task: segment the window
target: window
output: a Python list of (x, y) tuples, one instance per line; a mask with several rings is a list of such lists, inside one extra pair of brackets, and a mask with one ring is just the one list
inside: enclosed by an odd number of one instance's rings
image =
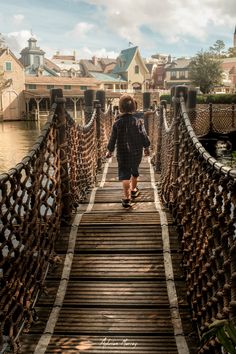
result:
[(176, 71), (171, 71), (170, 76), (171, 79), (176, 79), (177, 75), (176, 77)]
[(139, 66), (137, 65), (135, 65), (135, 74), (139, 74)]
[(35, 90), (36, 89), (36, 85), (34, 84), (28, 84), (27, 87), (29, 90)]
[(47, 85), (47, 89), (53, 89), (54, 87), (54, 85)]
[(185, 79), (186, 78), (185, 71), (180, 71), (179, 74), (179, 78), (181, 79)]
[(35, 66), (39, 66), (40, 64), (40, 58), (37, 54), (35, 57), (34, 55), (34, 64)]
[(64, 89), (67, 90), (71, 90), (71, 85), (64, 85)]
[(85, 91), (83, 90), (87, 90), (87, 86), (80, 86), (80, 90)]
[(5, 62), (5, 70), (8, 71), (12, 71), (12, 63), (10, 62)]

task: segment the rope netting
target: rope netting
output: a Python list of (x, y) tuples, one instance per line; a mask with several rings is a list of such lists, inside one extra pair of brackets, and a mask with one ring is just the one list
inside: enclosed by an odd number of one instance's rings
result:
[(7, 173), (0, 175), (0, 280), (1, 284), (0, 295), (0, 315), (1, 321), (0, 350), (4, 351), (9, 345), (15, 354), (19, 351), (18, 333), (20, 328), (27, 331), (34, 319), (34, 305), (41, 292), (45, 290), (44, 281), (50, 264), (54, 263), (58, 257), (54, 252), (54, 244), (60, 231), (61, 218), (68, 220), (73, 210), (85, 197), (87, 192), (96, 183), (96, 176), (103, 160), (113, 120), (111, 107), (104, 113), (98, 103), (91, 116), (90, 120), (85, 126), (79, 125), (64, 111), (64, 99), (60, 97), (56, 100), (58, 105), (53, 104), (48, 120), (37, 142), (27, 156), (14, 168)]
[[(192, 318), (200, 335), (208, 329), (208, 325), (217, 319), (232, 319), (235, 323), (236, 317), (236, 210), (236, 170), (225, 166), (215, 160), (204, 148), (197, 138), (196, 132), (190, 122), (189, 115), (186, 110), (184, 97), (175, 96), (173, 116), (174, 123), (171, 129), (166, 129), (166, 125), (162, 123), (161, 170), (162, 198), (172, 211), (180, 231), (183, 254), (183, 266), (185, 270), (188, 292), (188, 298), (192, 312)], [(212, 108), (214, 126), (220, 131), (232, 130), (231, 109), (216, 111)], [(202, 353), (209, 352), (220, 353), (220, 347), (218, 341), (212, 340), (203, 347)], [(199, 126), (203, 124), (205, 118), (201, 117)]]

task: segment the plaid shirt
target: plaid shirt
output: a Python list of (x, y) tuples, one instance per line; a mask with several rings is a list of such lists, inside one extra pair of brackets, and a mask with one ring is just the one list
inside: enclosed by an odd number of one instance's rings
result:
[(150, 147), (150, 142), (144, 127), (143, 121), (135, 117), (135, 115), (129, 114), (124, 114), (117, 119), (113, 125), (112, 130), (111, 136), (107, 147), (110, 152), (113, 152), (116, 145), (117, 149), (117, 158), (118, 162), (125, 163), (132, 161), (137, 161), (137, 163), (140, 163), (142, 156), (143, 148)]

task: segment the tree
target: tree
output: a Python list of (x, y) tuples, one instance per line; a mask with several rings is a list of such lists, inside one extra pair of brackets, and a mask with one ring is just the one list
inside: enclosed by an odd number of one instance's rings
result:
[(214, 45), (209, 48), (209, 49), (211, 53), (216, 55), (216, 56), (220, 57), (226, 54), (222, 51), (225, 49), (225, 43), (221, 40), (217, 40), (214, 44)]
[(204, 93), (209, 93), (213, 87), (218, 85), (221, 83), (223, 71), (221, 67), (221, 61), (209, 52), (205, 52), (201, 51), (201, 52), (197, 53), (195, 57), (190, 61), (189, 68), (189, 77), (193, 85), (200, 87), (200, 90)]
[(227, 53), (228, 57), (236, 57), (236, 47), (230, 47), (229, 49), (228, 47), (228, 52)]

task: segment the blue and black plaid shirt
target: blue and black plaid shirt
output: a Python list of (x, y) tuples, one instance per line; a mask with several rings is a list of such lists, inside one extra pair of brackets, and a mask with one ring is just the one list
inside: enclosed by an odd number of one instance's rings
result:
[(118, 162), (126, 164), (130, 162), (131, 160), (140, 163), (142, 157), (143, 149), (150, 146), (150, 142), (148, 137), (142, 120), (134, 116), (136, 115), (128, 114), (120, 115), (113, 125), (112, 130), (111, 136), (107, 147), (110, 152), (113, 152), (116, 145), (117, 149), (117, 158)]

